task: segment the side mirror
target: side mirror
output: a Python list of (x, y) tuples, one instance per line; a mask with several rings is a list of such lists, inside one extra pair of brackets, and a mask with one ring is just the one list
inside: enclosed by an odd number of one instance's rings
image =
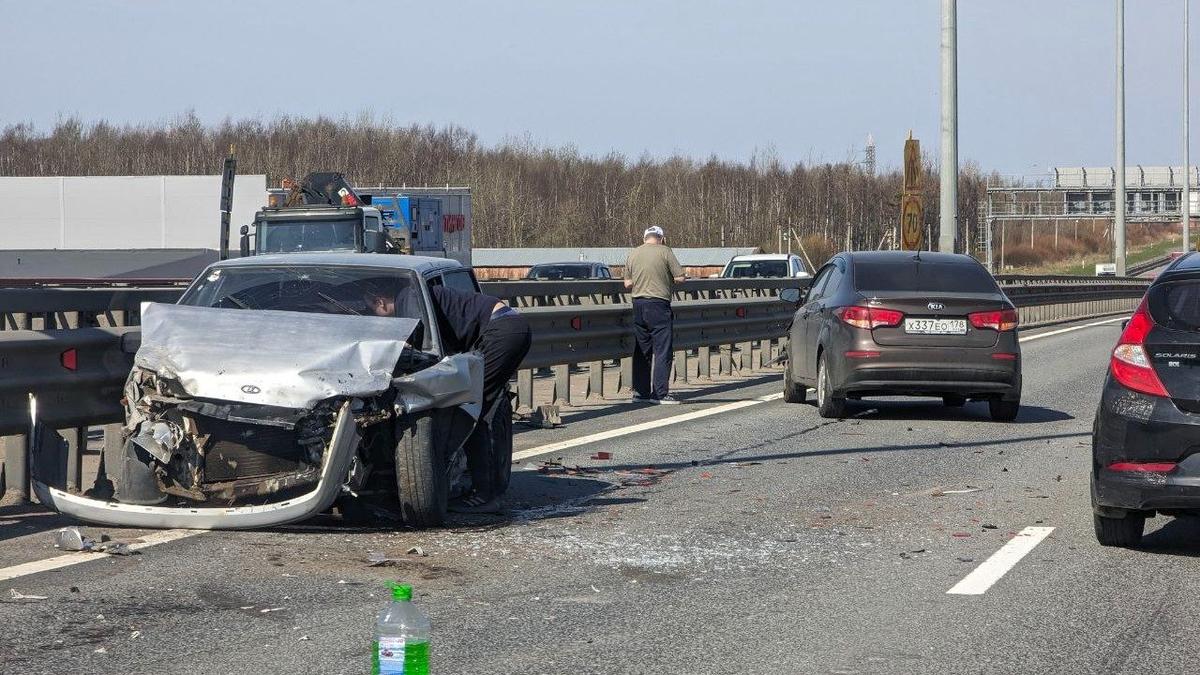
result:
[(779, 300), (795, 305), (799, 305), (803, 298), (803, 295), (800, 288), (791, 287), (782, 289), (779, 294)]
[(366, 252), (377, 253), (382, 253), (386, 252), (386, 239), (383, 233), (369, 230), (364, 232), (364, 247)]

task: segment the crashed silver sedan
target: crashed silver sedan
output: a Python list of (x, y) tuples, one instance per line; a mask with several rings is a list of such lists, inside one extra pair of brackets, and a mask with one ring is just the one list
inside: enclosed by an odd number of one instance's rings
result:
[[(442, 348), (427, 289), (434, 284), (476, 284), (470, 270), (451, 260), (410, 256), (312, 253), (241, 258), (213, 264), (195, 280), (176, 305), (150, 304), (143, 307), (141, 338), (124, 391), (124, 449), (114, 466), (103, 466), (94, 485), (82, 495), (69, 492), (45, 477), (59, 460), (44, 439), (34, 439), (34, 487), (41, 502), (82, 520), (123, 526), (230, 529), (263, 527), (302, 520), (338, 504), (343, 514), (361, 513), (384, 500), (411, 526), (426, 527), (442, 524), (449, 499), (470, 489), (463, 446), (467, 439), (492, 445), (506, 486), (511, 463), (511, 403), (503, 395), (491, 411), (481, 411), (482, 361), (478, 353), (446, 354)], [(391, 316), (375, 316), (366, 298), (384, 291), (396, 299)], [(482, 415), (486, 433), (471, 434)]]

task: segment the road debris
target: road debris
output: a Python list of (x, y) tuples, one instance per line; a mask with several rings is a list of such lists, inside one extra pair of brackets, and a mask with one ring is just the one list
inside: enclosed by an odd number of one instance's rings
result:
[(597, 460), (608, 460), (612, 459), (612, 453), (605, 451), (598, 451), (590, 456), (590, 459)]
[(14, 589), (10, 589), (10, 596), (12, 600), (30, 600), (39, 601), (48, 599), (48, 596), (44, 596), (20, 593)]
[(994, 530), (998, 529), (998, 526), (994, 524), (990, 524), (986, 523), (981, 525), (982, 529), (987, 530)]
[(406, 552), (406, 554), (411, 555), (415, 555), (425, 557), (428, 556), (421, 546), (411, 546)]
[(102, 646), (97, 648), (92, 652), (95, 654), (107, 654), (107, 649)]
[(956, 558), (956, 560), (960, 562), (967, 563), (974, 562), (974, 558), (970, 557), (965, 557), (961, 556)]
[(130, 639), (135, 639), (140, 638), (142, 634), (140, 630), (133, 630), (130, 635)]
[(65, 527), (56, 531), (54, 547), (67, 551), (88, 552), (103, 552), (113, 555), (126, 556), (140, 553), (131, 548), (128, 542), (113, 540), (108, 534), (102, 534), (99, 541), (82, 534), (78, 527)]
[(285, 610), (285, 607), (274, 607), (272, 608), (265, 608), (259, 611), (261, 613), (270, 613)]
[[(386, 554), (373, 552), (368, 555), (367, 561), (369, 567), (385, 567), (394, 566), (402, 561), (398, 559), (386, 557)], [(345, 580), (339, 580), (338, 584), (344, 584)]]
[(577, 465), (569, 467), (558, 461), (554, 460), (544, 460), (536, 470), (540, 473), (544, 474), (567, 475), (594, 474), (598, 470), (591, 468)]

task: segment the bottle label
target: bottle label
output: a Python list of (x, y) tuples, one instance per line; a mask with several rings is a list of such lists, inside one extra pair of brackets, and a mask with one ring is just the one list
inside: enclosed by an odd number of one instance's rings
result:
[(378, 668), (376, 672), (382, 675), (405, 675), (405, 666), (406, 642), (405, 638), (391, 637), (380, 637), (377, 643), (377, 658)]

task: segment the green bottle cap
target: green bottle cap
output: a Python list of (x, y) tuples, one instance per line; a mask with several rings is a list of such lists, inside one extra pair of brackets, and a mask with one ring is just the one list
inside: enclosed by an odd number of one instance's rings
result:
[(412, 586), (408, 584), (393, 583), (391, 584), (392, 596), (395, 601), (411, 601), (412, 597)]

